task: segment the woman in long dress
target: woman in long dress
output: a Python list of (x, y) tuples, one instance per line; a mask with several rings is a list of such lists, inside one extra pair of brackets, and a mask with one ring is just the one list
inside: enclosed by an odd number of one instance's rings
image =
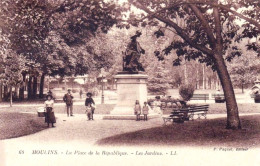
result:
[(54, 114), (53, 107), (54, 103), (53, 98), (51, 95), (47, 95), (47, 99), (44, 104), (45, 104), (45, 113), (46, 111), (45, 116), (46, 114), (45, 118), (45, 122), (48, 124), (48, 128), (50, 123), (52, 124), (52, 127), (54, 127), (54, 123), (56, 123), (56, 119)]
[(161, 105), (160, 96), (156, 96), (155, 98), (157, 99), (154, 101), (154, 111), (157, 113), (162, 116)]

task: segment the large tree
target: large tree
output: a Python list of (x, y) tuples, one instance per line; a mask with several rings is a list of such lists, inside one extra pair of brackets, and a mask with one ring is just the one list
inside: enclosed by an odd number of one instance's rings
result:
[[(9, 38), (11, 42), (10, 46), (17, 54), (22, 55), (29, 61), (27, 64), (27, 70), (23, 72), (24, 77), (29, 74), (29, 84), (32, 82), (37, 82), (37, 75), (41, 76), (40, 96), (43, 97), (43, 86), (45, 75), (58, 75), (62, 76), (67, 75), (75, 75), (88, 73), (90, 68), (87, 62), (92, 60), (96, 64), (100, 63), (99, 66), (105, 62), (106, 58), (100, 59), (100, 55), (95, 54), (94, 59), (92, 56), (93, 48), (83, 46), (98, 33), (105, 33), (117, 22), (121, 8), (119, 8), (111, 1), (98, 0), (94, 1), (90, 0), (59, 0), (55, 1), (47, 0), (4, 0), (1, 1), (0, 14), (1, 28), (5, 34), (9, 34)], [(37, 86), (33, 86), (33, 95), (35, 95), (36, 89)], [(21, 88), (21, 94), (23, 94), (23, 85)], [(28, 86), (30, 90), (31, 85)]]
[[(174, 0), (170, 1), (158, 0), (131, 0), (131, 3), (144, 12), (137, 20), (140, 21), (149, 23), (159, 21), (165, 24), (165, 27), (173, 30), (181, 39), (178, 41), (174, 41), (165, 49), (164, 53), (167, 54), (175, 49), (179, 57), (183, 57), (186, 59), (197, 59), (201, 62), (206, 64), (212, 66), (213, 70), (216, 70), (220, 79), (224, 92), (226, 100), (227, 114), (227, 129), (240, 129), (241, 125), (238, 113), (238, 108), (231, 80), (226, 65), (225, 59), (231, 59), (237, 55), (240, 56), (240, 55), (236, 47), (232, 47), (233, 52), (227, 57), (224, 56), (227, 49), (231, 47), (230, 45), (232, 38), (236, 38), (235, 41), (239, 42), (241, 38), (246, 37), (254, 38), (258, 36), (260, 31), (259, 16), (259, 1), (255, 0), (251, 0), (245, 1), (241, 0), (231, 1), (209, 0)], [(255, 50), (259, 49), (259, 45), (257, 42), (251, 43), (249, 47)], [(177, 58), (174, 62), (175, 66), (181, 63), (182, 58)], [(159, 36), (163, 36), (165, 34), (160, 30), (156, 32)], [(245, 20), (243, 27), (238, 23), (241, 19)], [(240, 35), (238, 30), (243, 28), (245, 30)], [(245, 9), (239, 13), (238, 9)]]

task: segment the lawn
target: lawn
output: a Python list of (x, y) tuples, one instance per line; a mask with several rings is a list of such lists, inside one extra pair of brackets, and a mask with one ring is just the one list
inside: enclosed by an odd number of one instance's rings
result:
[(208, 120), (203, 120), (191, 121), (180, 124), (175, 123), (172, 125), (163, 126), (140, 130), (117, 135), (101, 139), (96, 143), (99, 145), (106, 146), (140, 146), (144, 145), (151, 146), (195, 146), (207, 146), (245, 148), (260, 147), (260, 115), (256, 116), (245, 116), (241, 117), (241, 121), (243, 126), (243, 130), (229, 130), (225, 129), (226, 122), (227, 121), (223, 118)]
[[(39, 106), (22, 106), (24, 107), (18, 106), (8, 107), (0, 108), (0, 111), (7, 111), (24, 112), (32, 112), (36, 113), (38, 108), (41, 107), (43, 107), (43, 104)], [(96, 106), (95, 114), (109, 114), (112, 109), (113, 109), (115, 105), (113, 104), (100, 104)], [(74, 105), (73, 108), (73, 113), (76, 114), (85, 114), (85, 106), (83, 105)], [(54, 105), (54, 112), (57, 113), (66, 113), (66, 109), (65, 104), (63, 105)]]
[(3, 139), (13, 138), (20, 137), (26, 135), (32, 134), (38, 132), (47, 128), (46, 125), (43, 120), (32, 114), (19, 113), (15, 112), (5, 112), (1, 111), (0, 114), (0, 140)]
[[(246, 103), (242, 104), (238, 103), (239, 113), (260, 113), (260, 104), (256, 103)], [(42, 105), (38, 106), (40, 105), (25, 106), (21, 107), (22, 106), (13, 106), (12, 108), (8, 107), (0, 108), (0, 110), (7, 111), (26, 112), (34, 112), (36, 113), (38, 108), (41, 107), (43, 107), (43, 103)], [(208, 113), (211, 114), (226, 114), (226, 104), (224, 103), (213, 103), (209, 104), (209, 109)], [(96, 110), (95, 109), (95, 114), (109, 114), (111, 110), (112, 111), (115, 106), (115, 104), (98, 104)], [(73, 108), (73, 112), (76, 114), (84, 114), (85, 112), (85, 106), (83, 105), (74, 105)], [(65, 105), (55, 105), (54, 108), (55, 113), (64, 113), (66, 112), (66, 108)], [(164, 114), (170, 114), (170, 113), (172, 110), (173, 109), (168, 109), (163, 111)]]

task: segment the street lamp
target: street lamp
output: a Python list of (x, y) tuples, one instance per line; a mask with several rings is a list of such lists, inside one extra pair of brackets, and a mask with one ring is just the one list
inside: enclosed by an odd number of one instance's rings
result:
[(102, 89), (101, 102), (101, 104), (104, 104), (104, 85), (103, 74), (102, 76), (101, 83)]

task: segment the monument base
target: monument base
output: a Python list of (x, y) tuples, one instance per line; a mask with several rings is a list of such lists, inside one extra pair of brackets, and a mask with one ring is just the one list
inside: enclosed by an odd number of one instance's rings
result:
[[(136, 115), (104, 115), (103, 118), (103, 120), (136, 120)], [(159, 118), (161, 116), (158, 114), (149, 114), (147, 117), (147, 119)], [(142, 115), (140, 115), (140, 119), (143, 120), (144, 118), (144, 116)]]
[[(111, 112), (110, 115), (106, 115), (102, 118), (105, 119), (124, 119), (133, 120), (137, 118), (134, 114), (134, 108), (136, 101), (137, 100), (138, 100), (142, 108), (144, 104), (144, 102), (147, 102), (147, 80), (148, 76), (144, 74), (139, 72), (135, 74), (131, 74), (127, 72), (121, 72), (115, 76), (116, 81), (117, 85), (117, 92), (118, 96), (117, 103), (115, 107)], [(157, 117), (159, 117), (159, 115), (154, 113), (153, 110), (149, 110), (148, 118)]]

